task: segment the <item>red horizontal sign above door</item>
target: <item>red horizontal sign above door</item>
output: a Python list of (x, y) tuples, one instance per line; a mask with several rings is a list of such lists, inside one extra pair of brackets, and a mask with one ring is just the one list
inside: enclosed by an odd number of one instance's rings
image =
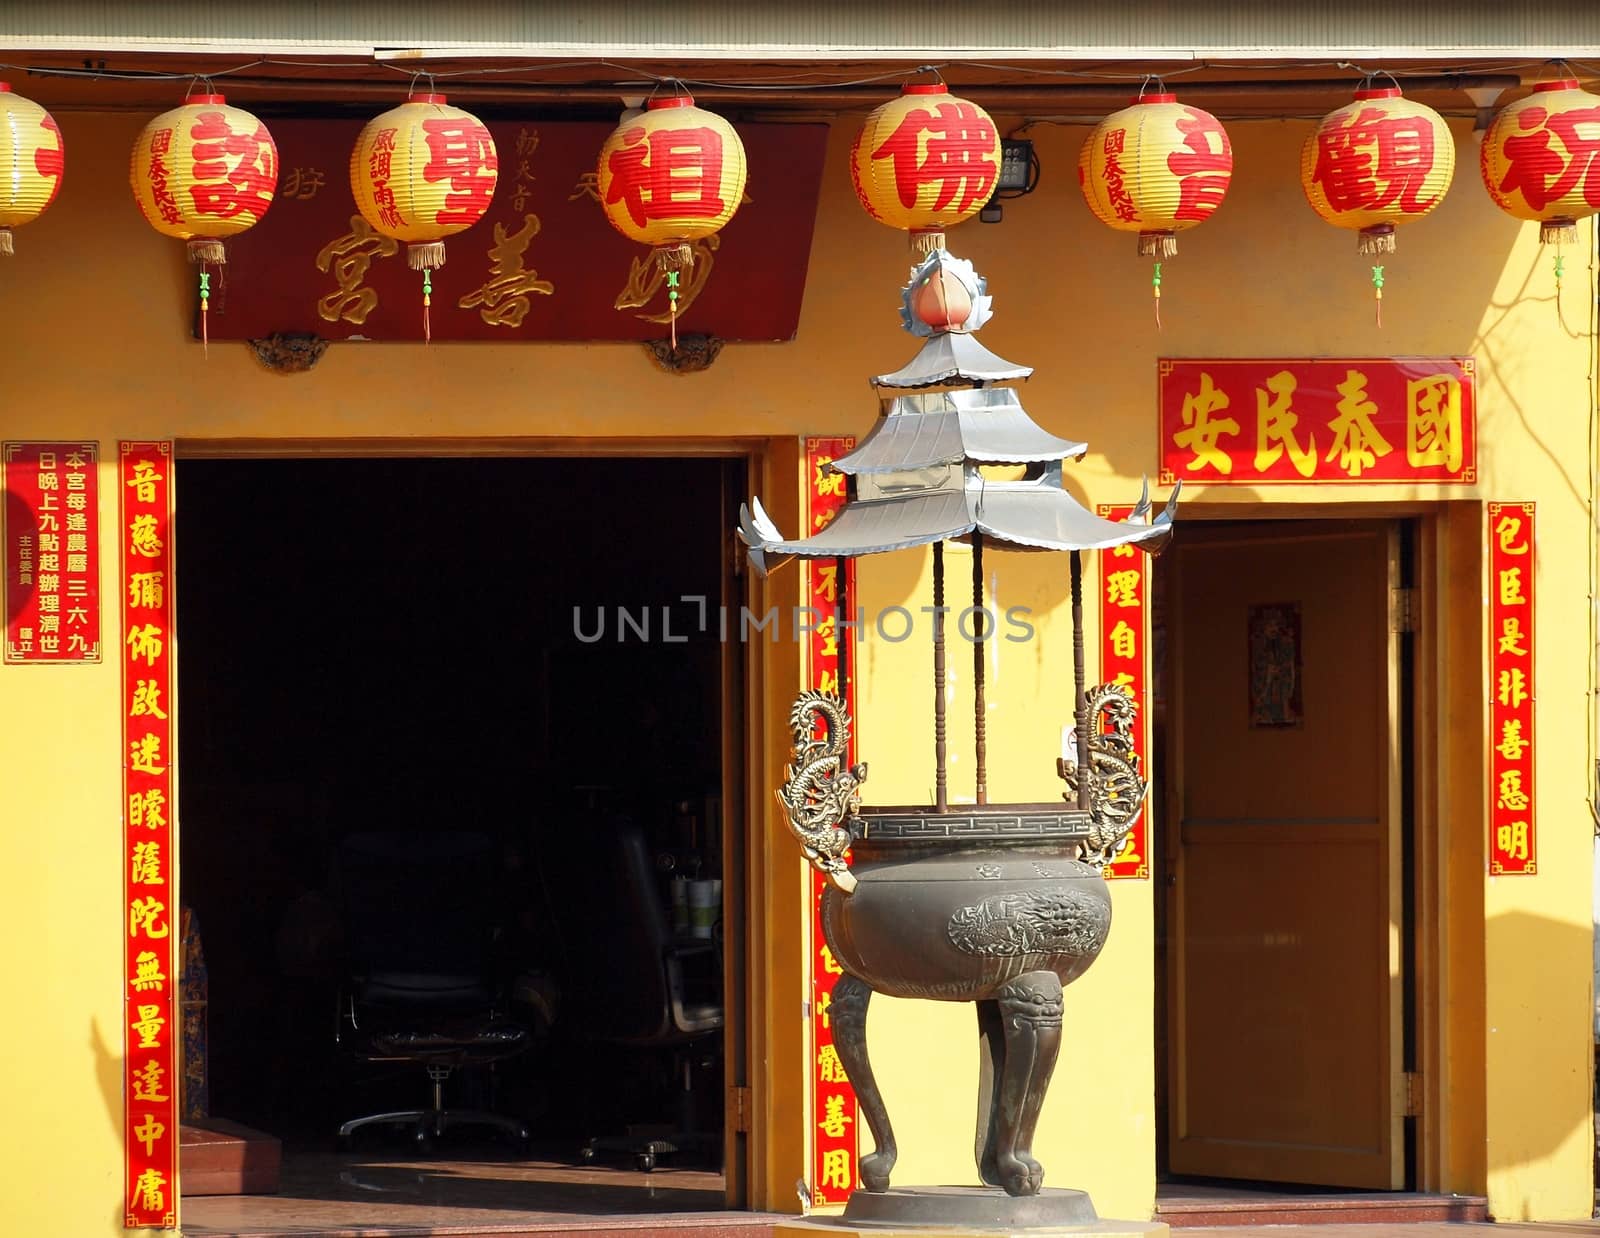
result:
[[(602, 211), (595, 182), (598, 155), (613, 126), (607, 123), (528, 120), (489, 120), (498, 153), (500, 178), (489, 211), (479, 223), (447, 239), (447, 265), (432, 273), (431, 336), (433, 340), (555, 341), (656, 339), (668, 335), (669, 290), (648, 249), (616, 233)], [(376, 235), (356, 210), (347, 171), (361, 119), (273, 120), (281, 167), (277, 195), (262, 222), (228, 242), (228, 261), (213, 274), (208, 332), (212, 338), (254, 339), (280, 332), (307, 332), (327, 339), (422, 340), (422, 274), (408, 268), (404, 245)], [(787, 340), (797, 330), (816, 212), (827, 132), (824, 125), (763, 123), (737, 126), (750, 167), (746, 197), (728, 226), (694, 246), (696, 261), (679, 279), (678, 332), (706, 333), (727, 340)]]
[(1364, 482), (1473, 483), (1476, 479), (1475, 366), (1471, 357), (1161, 360), (1157, 363), (1161, 484), (1180, 480), (1211, 484), (1337, 483)]

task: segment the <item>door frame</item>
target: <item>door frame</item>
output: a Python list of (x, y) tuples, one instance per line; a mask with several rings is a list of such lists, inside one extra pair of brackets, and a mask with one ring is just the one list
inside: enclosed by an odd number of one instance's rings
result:
[[(1412, 589), (1409, 630), (1397, 634), (1399, 649), (1389, 662), (1400, 704), (1390, 748), (1396, 772), (1401, 912), (1401, 1087), (1409, 1074), (1418, 1077), (1409, 1097), (1403, 1094), (1404, 1189), (1428, 1191), (1472, 1190), (1479, 1180), (1470, 1155), (1463, 1157), (1461, 1120), (1471, 1121), (1475, 1098), (1469, 1095), (1457, 1114), (1450, 1113), (1451, 1090), (1443, 1074), (1460, 1069), (1450, 1054), (1473, 1023), (1445, 1025), (1446, 947), (1450, 936), (1446, 915), (1451, 896), (1476, 884), (1481, 907), (1481, 874), (1453, 862), (1440, 828), (1441, 804), (1452, 801), (1464, 808), (1481, 799), (1444, 785), (1454, 776), (1449, 765), (1471, 765), (1445, 751), (1455, 746), (1440, 731), (1448, 675), (1481, 665), (1481, 644), (1445, 640), (1441, 602), (1454, 589), (1457, 600), (1481, 578), (1481, 502), (1380, 503), (1189, 503), (1184, 504), (1183, 523), (1219, 522), (1260, 525), (1291, 521), (1390, 524), (1401, 543), (1397, 559), (1410, 578), (1389, 585)], [(1161, 796), (1153, 872), (1165, 939), (1158, 950), (1155, 1043), (1166, 1048), (1156, 1062), (1158, 1093), (1158, 1169), (1165, 1177), (1175, 1074), (1173, 926), (1174, 866), (1180, 814), (1174, 796)], [(1165, 787), (1175, 754), (1169, 737), (1155, 773)], [(1465, 742), (1481, 746), (1481, 731)], [(1169, 684), (1176, 663), (1165, 668)]]
[[(772, 1110), (772, 1075), (750, 1067), (767, 1059), (766, 1032), (772, 1021), (773, 993), (765, 986), (757, 960), (762, 953), (754, 933), (763, 929), (752, 909), (763, 905), (763, 843), (767, 806), (758, 789), (765, 785), (765, 694), (770, 675), (763, 649), (742, 641), (725, 643), (720, 677), (723, 823), (738, 819), (743, 828), (723, 831), (724, 949), (724, 1203), (729, 1210), (762, 1207), (762, 1184), (752, 1179), (755, 1116)], [(723, 463), (721, 505), (724, 515), (748, 494), (781, 492), (784, 468), (773, 463), (787, 442), (755, 438), (610, 439), (485, 437), (467, 438), (328, 438), (269, 439), (180, 438), (173, 440), (173, 463), (200, 460), (547, 458), (714, 459)], [(733, 519), (724, 521), (721, 604), (737, 608), (749, 596)], [(173, 546), (182, 537), (181, 498), (174, 480)], [(177, 787), (181, 758), (175, 727), (170, 761)], [(181, 870), (173, 874), (173, 905), (181, 899)], [(181, 836), (181, 816), (174, 815), (174, 846)], [(174, 699), (182, 688), (174, 676)]]

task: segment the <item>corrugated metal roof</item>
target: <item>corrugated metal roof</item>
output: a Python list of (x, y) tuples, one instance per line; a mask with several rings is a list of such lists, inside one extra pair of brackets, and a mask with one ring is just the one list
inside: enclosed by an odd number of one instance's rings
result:
[(1454, 56), (1472, 52), (1583, 53), (1600, 46), (1600, 5), (1591, 0), (1475, 0), (1407, 5), (1388, 0), (1347, 0), (1339, 5), (1285, 4), (1278, 0), (1235, 0), (1226, 4), (1178, 4), (1160, 0), (1114, 5), (1064, 4), (1054, 0), (998, 0), (961, 4), (948, 0), (814, 0), (806, 4), (729, 0), (640, 4), (635, 0), (524, 3), (511, 0), (391, 1), (311, 4), (300, 0), (252, 0), (251, 4), (176, 0), (157, 5), (60, 0), (25, 4), (7, 0), (0, 4), (0, 45), (19, 47), (54, 39), (92, 49), (104, 47), (203, 44), (366, 47), (374, 49), (466, 48), (640, 50), (649, 54), (691, 49), (699, 54), (865, 54), (873, 56), (980, 53), (1053, 58), (1081, 51), (1131, 54), (1147, 60), (1373, 50)]
[(1008, 387), (947, 392), (895, 398), (856, 450), (834, 461), (832, 467), (846, 474), (883, 473), (919, 469), (966, 460), (995, 463), (1030, 463), (1082, 456), (1088, 450), (1085, 443), (1059, 438), (1037, 425), (1022, 407), (1016, 392)]

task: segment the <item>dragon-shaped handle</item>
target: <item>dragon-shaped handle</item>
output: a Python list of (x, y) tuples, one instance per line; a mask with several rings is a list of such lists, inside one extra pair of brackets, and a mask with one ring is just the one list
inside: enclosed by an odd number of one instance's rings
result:
[[(807, 860), (843, 894), (853, 893), (857, 883), (843, 856), (858, 835), (859, 789), (867, 774), (866, 763), (846, 764), (851, 719), (840, 697), (809, 689), (798, 696), (788, 718), (793, 735), (793, 759), (785, 769), (785, 784), (775, 792), (785, 812), (791, 831), (799, 841)], [(816, 734), (819, 720), (824, 732), (820, 740)]]
[[(1101, 684), (1086, 691), (1086, 703), (1093, 724), (1089, 747), (1091, 833), (1079, 846), (1079, 859), (1101, 869), (1119, 853), (1148, 792), (1148, 784), (1141, 772), (1139, 756), (1133, 750), (1132, 726), (1138, 707), (1125, 690), (1115, 684)], [(1057, 773), (1068, 784), (1064, 797), (1070, 803), (1078, 803), (1079, 764), (1060, 757), (1057, 762)], [(1110, 723), (1110, 730), (1100, 730), (1101, 717)]]

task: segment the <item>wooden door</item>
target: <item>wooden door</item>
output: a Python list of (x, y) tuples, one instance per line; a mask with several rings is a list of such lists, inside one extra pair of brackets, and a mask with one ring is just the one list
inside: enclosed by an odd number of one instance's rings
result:
[(1168, 614), (1173, 728), (1168, 757), (1167, 835), (1172, 851), (1168, 1151), (1173, 1173), (1381, 1189), (1404, 1185), (1402, 1038), (1402, 927), (1397, 646), (1390, 619), (1398, 549), (1397, 529), (1380, 523), (1298, 523), (1190, 529), (1174, 541)]

